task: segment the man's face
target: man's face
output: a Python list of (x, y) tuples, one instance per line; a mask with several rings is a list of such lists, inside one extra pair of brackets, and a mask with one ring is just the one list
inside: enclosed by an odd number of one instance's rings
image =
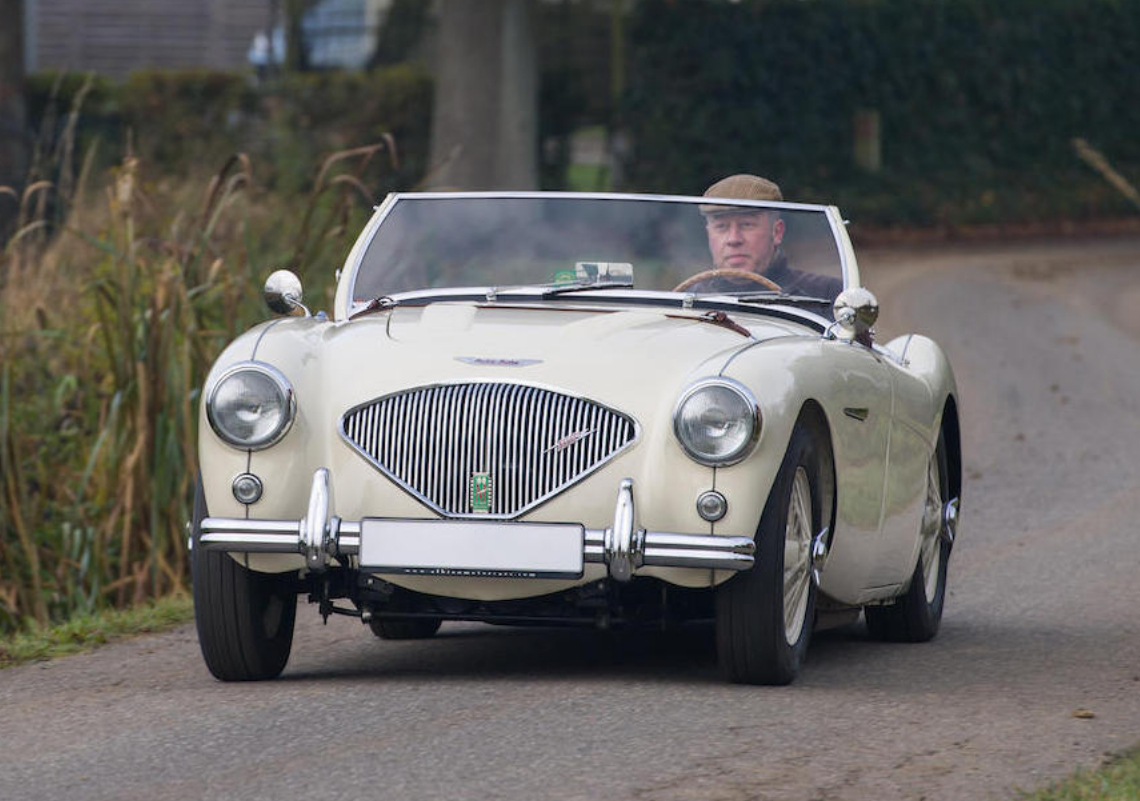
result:
[(761, 273), (768, 268), (784, 235), (784, 221), (766, 210), (753, 213), (729, 213), (710, 216), (706, 223), (710, 251), (715, 269), (733, 269)]

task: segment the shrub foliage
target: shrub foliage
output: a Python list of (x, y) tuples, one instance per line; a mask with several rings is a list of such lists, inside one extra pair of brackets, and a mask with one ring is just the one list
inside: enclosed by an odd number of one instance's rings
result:
[(406, 64), (364, 72), (291, 73), (258, 82), (246, 73), (203, 70), (149, 70), (136, 72), (120, 83), (85, 75), (44, 73), (28, 77), (29, 119), (42, 120), (41, 137), (56, 136), (61, 125), (56, 109), (67, 109), (81, 99), (83, 114), (77, 145), (82, 150), (97, 141), (100, 165), (111, 166), (132, 155), (149, 164), (161, 164), (166, 177), (199, 176), (202, 165), (222, 163), (233, 152), (245, 152), (259, 168), (259, 184), (288, 194), (308, 190), (325, 154), (379, 140), (389, 133), (400, 147), (398, 166), (384, 175), (376, 188), (379, 193), (413, 186), (426, 170), (432, 83), (425, 73)]
[[(1091, 217), (1129, 211), (1123, 199), (1075, 156), (1072, 139), (1083, 138), (1133, 175), (1140, 167), (1140, 105), (1135, 102), (1136, 65), (1140, 59), (1140, 3), (1118, 0), (750, 0), (734, 4), (717, 0), (641, 0), (631, 25), (630, 84), (624, 113), (633, 141), (630, 182), (642, 190), (700, 192), (715, 178), (740, 170), (766, 174), (781, 183), (789, 199), (836, 202), (851, 213), (885, 223), (924, 224)], [(853, 160), (854, 118), (860, 109), (875, 109), (881, 118), (882, 170), (862, 173)]]
[(186, 523), (196, 474), (197, 408), (200, 388), (213, 358), (235, 335), (266, 315), (257, 291), (269, 271), (287, 264), (303, 276), (311, 305), (329, 306), (333, 275), (371, 209), (378, 184), (391, 179), (389, 136), (374, 145), (334, 154), (319, 164), (306, 194), (283, 198), (257, 185), (249, 157), (236, 155), (199, 182), (154, 180), (143, 160), (129, 156), (90, 191), (82, 180), (66, 195), (53, 180), (32, 181), (20, 199), (20, 225), (0, 256), (0, 633), (33, 621), (40, 625), (105, 606), (120, 606), (186, 589), (188, 574)]

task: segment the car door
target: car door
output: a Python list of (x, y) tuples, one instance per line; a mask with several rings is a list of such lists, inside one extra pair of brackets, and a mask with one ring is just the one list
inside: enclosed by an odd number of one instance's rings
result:
[(927, 487), (927, 470), (932, 452), (933, 396), (928, 385), (911, 374), (889, 354), (884, 362), (891, 378), (894, 402), (890, 434), (882, 520), (875, 580), (882, 583), (905, 583), (913, 572), (918, 555), (921, 522)]
[(884, 492), (892, 419), (894, 384), (884, 356), (858, 343), (830, 339), (823, 344), (830, 375), (828, 416), (831, 426), (835, 463), (837, 499), (835, 529), (822, 588), (832, 596), (852, 600), (875, 597), (883, 571), (879, 565), (881, 527), (884, 507)]

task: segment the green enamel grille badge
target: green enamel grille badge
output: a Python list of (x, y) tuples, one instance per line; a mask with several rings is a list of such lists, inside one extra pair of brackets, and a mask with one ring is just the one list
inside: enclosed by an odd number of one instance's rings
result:
[(470, 504), (473, 513), (490, 513), (492, 497), (492, 483), (491, 474), (486, 472), (477, 472), (472, 474), (470, 482)]

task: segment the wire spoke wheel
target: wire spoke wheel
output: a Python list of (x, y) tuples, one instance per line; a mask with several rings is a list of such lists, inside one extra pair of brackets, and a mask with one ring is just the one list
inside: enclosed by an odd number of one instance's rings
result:
[(825, 502), (821, 495), (821, 474), (832, 467), (830, 445), (816, 427), (801, 421), (793, 430), (785, 457), (773, 482), (757, 528), (756, 564), (718, 587), (716, 598), (716, 631), (718, 658), (724, 677), (736, 683), (784, 685), (794, 681), (807, 652), (813, 626), (816, 585), (812, 578), (812, 542), (825, 514), (830, 515), (830, 498)]
[(784, 635), (789, 646), (799, 640), (805, 621), (811, 580), (810, 571), (810, 557), (812, 537), (811, 491), (806, 471), (798, 466), (794, 477), (787, 515), (787, 522), (785, 534), (783, 583)]
[(941, 477), (938, 456), (935, 452), (930, 461), (928, 470), (927, 493), (924, 508), (921, 532), (920, 564), (922, 572), (925, 597), (929, 600), (935, 597), (938, 587), (942, 555), (940, 534), (942, 524), (943, 496), (941, 488)]
[(948, 496), (948, 471), (945, 441), (941, 435), (928, 465), (927, 484), (922, 516), (919, 526), (918, 558), (907, 590), (892, 603), (884, 606), (867, 606), (864, 611), (869, 632), (872, 636), (883, 640), (907, 642), (922, 642), (932, 639), (939, 629), (944, 605), (947, 581), (947, 565), (950, 552), (950, 543), (942, 534), (945, 503)]

